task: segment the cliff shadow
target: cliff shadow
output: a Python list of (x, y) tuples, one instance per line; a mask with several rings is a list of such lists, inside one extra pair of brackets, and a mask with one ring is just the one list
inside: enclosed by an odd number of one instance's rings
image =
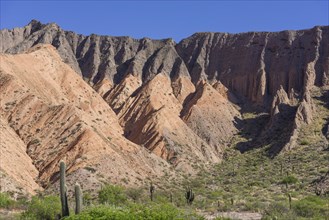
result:
[(280, 104), (278, 107), (280, 112), (272, 116), (268, 113), (261, 113), (253, 117), (246, 118), (242, 120), (236, 118), (236, 127), (240, 130), (239, 135), (248, 141), (243, 141), (236, 144), (236, 149), (243, 153), (252, 150), (260, 148), (266, 148), (266, 152), (268, 156), (272, 158), (276, 156), (284, 147), (290, 140), (293, 134), (295, 126), (294, 120), (296, 115), (297, 107), (292, 106), (284, 104)]
[(239, 130), (238, 134), (239, 136), (248, 141), (242, 141), (237, 143), (235, 147), (238, 150), (242, 153), (255, 149), (259, 147), (256, 144), (257, 137), (261, 134), (263, 128), (267, 123), (269, 119), (269, 115), (260, 115), (254, 118), (241, 119), (236, 117), (235, 120), (235, 125), (238, 130)]
[(279, 113), (271, 117), (271, 120), (267, 129), (263, 133), (260, 140), (265, 146), (269, 146), (266, 149), (267, 155), (272, 158), (278, 155), (285, 146), (290, 142), (296, 128), (295, 119), (298, 106), (292, 106), (285, 104), (281, 104), (277, 107), (279, 107)]
[[(318, 97), (315, 97), (315, 99), (319, 100), (321, 105), (323, 105), (328, 111), (329, 114), (329, 90), (327, 90), (322, 93), (322, 96)], [(328, 141), (329, 139), (329, 115), (328, 115), (323, 126), (321, 130), (323, 135), (325, 136)], [(329, 146), (327, 148), (329, 151)]]

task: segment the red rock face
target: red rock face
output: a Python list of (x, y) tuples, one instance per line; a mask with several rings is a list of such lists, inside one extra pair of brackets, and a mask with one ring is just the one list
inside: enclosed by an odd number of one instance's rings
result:
[[(238, 147), (242, 152), (252, 147), (270, 146), (269, 151), (272, 156), (284, 150), (294, 147), (300, 126), (311, 122), (316, 109), (313, 103), (312, 92), (314, 88), (327, 89), (329, 84), (329, 27), (315, 27), (311, 30), (235, 34), (215, 33), (197, 33), (177, 44), (171, 40), (133, 39), (129, 37), (85, 36), (62, 30), (57, 24), (42, 24), (34, 20), (25, 27), (0, 31), (0, 51), (7, 54), (1, 55), (1, 130), (3, 134), (15, 132), (10, 138), (19, 139), (16, 151), (24, 150), (25, 166), (30, 167), (31, 175), (18, 180), (17, 170), (0, 170), (19, 184), (24, 185), (33, 178), (38, 180), (25, 188), (28, 192), (56, 181), (58, 160), (66, 160), (72, 178), (87, 177), (95, 182), (87, 183), (91, 186), (100, 185), (99, 175), (118, 183), (122, 177), (131, 179), (131, 183), (139, 184), (137, 176), (160, 176), (172, 166), (185, 172), (194, 172), (193, 164), (220, 162), (224, 149), (232, 144), (231, 140), (238, 132), (253, 133), (251, 143), (242, 143)], [(241, 112), (253, 112), (262, 113), (258, 129), (245, 130)], [(97, 167), (97, 172), (91, 176), (83, 167)], [(272, 146), (273, 138), (281, 140)], [(55, 48), (49, 45), (36, 45), (37, 43), (52, 44)], [(257, 125), (258, 119), (249, 119)]]
[(300, 31), (286, 31), (274, 33), (266, 33), (268, 32), (237, 34), (207, 33), (198, 33), (180, 42), (176, 47), (178, 54), (182, 57), (188, 68), (192, 79), (196, 83), (201, 77), (211, 80), (219, 80), (230, 90), (234, 92), (238, 95), (244, 97), (253, 102), (262, 105), (275, 96), (277, 90), (282, 86), (284, 90), (288, 93), (293, 90), (301, 95), (306, 85), (314, 85), (321, 86), (328, 85), (328, 71), (329, 44), (328, 40), (329, 32), (329, 27), (314, 27), (313, 29)]
[[(125, 177), (132, 183), (138, 179), (160, 175), (169, 168), (165, 161), (158, 157), (151, 155), (143, 148), (123, 137), (123, 130), (116, 115), (104, 100), (66, 64), (62, 61), (56, 50), (50, 45), (37, 45), (25, 54), (11, 55), (1, 54), (0, 84), (1, 104), (0, 108), (1, 124), (1, 150), (1, 173), (5, 173), (6, 179), (11, 180), (12, 188), (8, 187), (7, 181), (1, 181), (1, 190), (10, 191), (15, 187), (23, 189), (23, 193), (32, 193), (41, 187), (46, 187), (58, 179), (58, 165), (60, 160), (64, 160), (68, 168), (68, 173), (84, 173), (85, 167), (92, 167), (95, 171), (94, 176), (99, 175), (106, 179), (110, 177), (112, 182), (118, 182)], [(91, 177), (84, 180), (79, 175), (73, 176), (76, 180), (87, 186), (99, 185), (100, 179)], [(13, 161), (18, 164), (13, 167)]]
[(171, 40), (151, 40), (146, 38), (138, 40), (127, 37), (114, 37), (93, 35), (89, 36), (79, 35), (69, 31), (65, 31), (55, 24), (42, 24), (33, 20), (28, 26), (12, 30), (1, 30), (1, 37), (0, 52), (15, 53), (26, 50), (36, 43), (49, 43), (56, 47), (63, 60), (92, 84), (100, 83), (105, 77), (116, 84), (120, 82), (129, 74), (136, 76), (144, 83), (148, 81), (161, 72), (169, 76), (174, 82), (180, 76), (189, 76), (194, 84), (204, 79), (212, 83), (218, 80), (237, 95), (245, 98), (254, 103), (264, 105), (266, 101), (270, 102), (281, 85), (288, 94), (292, 89), (296, 93), (302, 95), (305, 85), (310, 84), (320, 86), (327, 85), (329, 76), (329, 54), (328, 42), (329, 28), (325, 26), (299, 31), (285, 31), (272, 33), (266, 32), (254, 32), (239, 34), (213, 33), (197, 33), (183, 40), (177, 45)]

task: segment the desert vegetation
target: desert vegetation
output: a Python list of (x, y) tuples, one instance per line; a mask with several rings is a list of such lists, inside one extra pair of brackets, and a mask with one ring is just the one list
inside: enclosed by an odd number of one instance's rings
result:
[[(269, 156), (267, 147), (257, 148), (241, 153), (237, 146), (248, 139), (245, 133), (238, 133), (231, 141), (231, 146), (224, 151), (223, 162), (208, 167), (201, 164), (195, 164), (195, 168), (200, 170), (196, 175), (182, 173), (182, 178), (178, 178), (167, 173), (160, 179), (146, 180), (147, 184), (140, 186), (122, 186), (105, 183), (97, 193), (93, 194), (76, 183), (74, 195), (67, 196), (66, 192), (65, 173), (66, 168), (65, 163), (61, 162), (58, 168), (61, 174), (59, 178), (61, 183), (56, 194), (44, 192), (40, 192), (29, 200), (22, 197), (16, 200), (11, 199), (11, 195), (6, 193), (0, 193), (0, 209), (22, 210), (22, 212), (14, 214), (11, 219), (65, 219), (207, 219), (206, 215), (215, 217), (224, 212), (242, 212), (261, 213), (263, 219), (328, 219), (329, 213), (329, 192), (325, 189), (320, 189), (316, 186), (320, 179), (329, 175), (329, 163), (328, 146), (323, 142), (321, 130), (325, 123), (328, 109), (323, 106), (321, 100), (316, 103), (319, 107), (313, 122), (300, 128), (296, 147), (273, 157)], [(256, 113), (246, 113), (245, 118), (248, 120), (259, 117)], [(92, 168), (86, 167), (86, 171)], [(223, 219), (221, 216), (216, 219)]]
[[(237, 212), (255, 212), (262, 213), (264, 219), (326, 219), (329, 214), (329, 198), (328, 191), (324, 194), (317, 194), (313, 186), (318, 178), (327, 174), (329, 161), (328, 154), (325, 149), (314, 145), (306, 145), (300, 144), (300, 147), (285, 154), (280, 155), (273, 159), (266, 156), (266, 149), (259, 149), (240, 154), (237, 150), (231, 149), (226, 150), (226, 158), (223, 162), (208, 170), (202, 170), (194, 177), (188, 176), (182, 181), (177, 180), (169, 183), (164, 179), (155, 180), (144, 186), (138, 187), (124, 187), (116, 185), (106, 184), (98, 192), (97, 196), (91, 196), (88, 192), (84, 192), (83, 204), (80, 213), (75, 212), (74, 198), (68, 198), (70, 215), (63, 219), (204, 219), (204, 213), (212, 213), (236, 211)], [(58, 219), (62, 212), (60, 195), (45, 195), (41, 193), (28, 201), (13, 201), (8, 194), (1, 194), (1, 208), (15, 208), (19, 207), (25, 210), (18, 218), (23, 219)], [(194, 199), (190, 202), (191, 196), (193, 192)]]
[[(59, 219), (62, 215), (64, 219), (207, 219), (206, 215), (215, 217), (224, 212), (242, 212), (261, 213), (263, 219), (328, 219), (329, 213), (329, 193), (324, 189), (318, 189), (317, 184), (321, 178), (328, 176), (329, 159), (328, 148), (322, 141), (321, 129), (324, 125), (328, 109), (321, 107), (321, 101), (318, 102), (320, 106), (317, 115), (311, 124), (303, 126), (299, 131), (298, 146), (274, 157), (269, 156), (267, 147), (253, 149), (242, 153), (235, 146), (245, 140), (245, 134), (238, 134), (231, 141), (232, 145), (225, 150), (222, 163), (208, 167), (196, 163), (196, 167), (200, 171), (194, 176), (183, 172), (182, 178), (171, 177), (169, 173), (159, 179), (147, 180), (148, 184), (132, 187), (127, 187), (105, 183), (95, 195), (82, 188), (77, 184), (75, 188), (76, 194), (69, 197), (65, 194), (65, 164), (61, 162), (62, 169), (60, 179), (62, 190), (58, 189), (56, 194), (39, 193), (31, 199), (21, 198), (15, 201), (9, 194), (0, 193), (0, 208), (5, 209), (18, 209), (24, 211), (12, 217), (16, 219)], [(247, 119), (260, 117), (256, 114), (247, 113)], [(67, 211), (62, 209), (67, 205)], [(220, 216), (216, 219), (225, 219)], [(62, 198), (67, 198), (68, 202)]]

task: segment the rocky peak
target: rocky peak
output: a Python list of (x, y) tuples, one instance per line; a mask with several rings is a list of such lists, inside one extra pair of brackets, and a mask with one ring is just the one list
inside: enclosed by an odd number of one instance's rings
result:
[(279, 110), (278, 111), (278, 106), (282, 104), (289, 105), (290, 105), (290, 99), (289, 99), (287, 94), (283, 88), (282, 85), (278, 91), (277, 89), (277, 92), (273, 99), (271, 109), (272, 109), (271, 114), (272, 115), (277, 114)]
[(34, 20), (29, 21), (31, 22), (26, 25), (30, 27), (32, 32), (38, 31), (39, 30), (44, 26), (40, 21), (36, 20), (32, 19)]

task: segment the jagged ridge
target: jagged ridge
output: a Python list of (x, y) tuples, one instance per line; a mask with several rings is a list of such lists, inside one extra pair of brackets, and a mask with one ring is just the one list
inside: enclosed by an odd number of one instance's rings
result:
[[(290, 148), (294, 146), (298, 128), (301, 123), (309, 123), (312, 119), (313, 107), (310, 92), (313, 86), (323, 87), (329, 85), (329, 65), (328, 38), (329, 27), (315, 27), (308, 30), (292, 31), (233, 34), (221, 33), (197, 33), (176, 44), (172, 39), (156, 40), (145, 38), (138, 40), (127, 37), (116, 37), (91, 35), (85, 36), (62, 30), (57, 24), (43, 24), (34, 20), (24, 27), (0, 31), (1, 40), (0, 45), (1, 52), (16, 54), (23, 52), (39, 43), (51, 44), (56, 47), (63, 61), (68, 64), (102, 96), (116, 114), (125, 138), (148, 149), (177, 167), (192, 172), (191, 163), (199, 161), (218, 162), (221, 158), (223, 149), (230, 144), (230, 140), (243, 125), (239, 111), (250, 111), (263, 112), (266, 116), (262, 131), (258, 133), (250, 143), (242, 143), (241, 151), (254, 147), (260, 147), (271, 143), (273, 130), (278, 134), (277, 139), (283, 133), (287, 133), (280, 143), (272, 146), (269, 151), (273, 156), (286, 147)], [(279, 127), (282, 121), (289, 121), (284, 129)], [(33, 157), (33, 151), (29, 150), (29, 156)], [(24, 134), (19, 134), (20, 138), (24, 140)], [(45, 181), (51, 177), (46, 175)]]

